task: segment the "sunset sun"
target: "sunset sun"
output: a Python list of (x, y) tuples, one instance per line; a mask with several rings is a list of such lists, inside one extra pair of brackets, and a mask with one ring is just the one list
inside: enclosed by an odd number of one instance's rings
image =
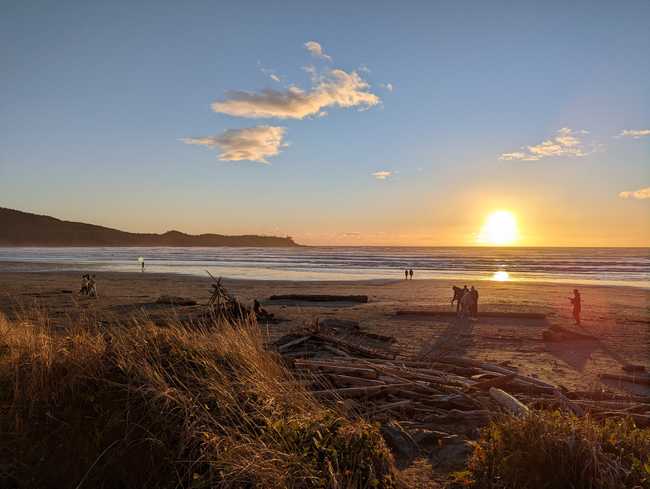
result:
[(514, 244), (518, 239), (518, 234), (517, 221), (515, 216), (511, 211), (499, 210), (488, 215), (485, 220), (478, 237), (478, 243), (501, 246)]

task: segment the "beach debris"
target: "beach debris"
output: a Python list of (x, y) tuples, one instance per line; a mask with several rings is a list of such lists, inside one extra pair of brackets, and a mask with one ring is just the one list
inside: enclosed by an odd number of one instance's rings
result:
[(285, 294), (283, 295), (273, 295), (269, 297), (269, 300), (274, 301), (294, 301), (317, 302), (345, 302), (368, 303), (368, 295), (336, 295), (314, 294)]
[[(545, 313), (531, 312), (514, 312), (506, 311), (502, 312), (498, 311), (481, 311), (477, 313), (477, 317), (502, 318), (527, 319), (537, 319), (539, 320), (547, 318)], [(433, 317), (457, 317), (458, 315), (457, 311), (443, 310), (426, 310), (420, 309), (418, 310), (398, 310), (394, 313), (398, 316), (410, 316)]]
[(545, 341), (556, 342), (580, 340), (588, 340), (592, 341), (599, 339), (591, 334), (582, 333), (557, 325), (551, 325), (548, 330), (542, 331), (542, 337)]
[(414, 459), (419, 455), (419, 450), (418, 446), (410, 434), (401, 427), (398, 423), (393, 421), (383, 425), (380, 428), (380, 432), (389, 448), (391, 449), (395, 457), (396, 466), (400, 469), (404, 469), (409, 466)]
[(243, 304), (234, 296), (229, 293), (227, 289), (223, 286), (221, 276), (217, 279), (207, 271), (206, 271), (213, 280), (211, 294), (208, 305), (210, 316), (217, 319), (224, 319), (231, 322), (239, 320), (243, 320), (253, 316), (259, 321), (269, 322), (274, 321), (274, 315), (265, 310), (255, 298), (252, 309)]
[(613, 374), (607, 373), (603, 373), (598, 375), (602, 379), (615, 380), (627, 382), (634, 384), (641, 385), (646, 385), (650, 386), (650, 375), (638, 375), (640, 376), (632, 375)]
[(192, 299), (177, 296), (165, 295), (160, 295), (155, 302), (158, 304), (168, 304), (176, 306), (191, 306), (198, 305), (196, 301)]
[[(422, 450), (433, 455), (449, 444), (464, 452), (469, 438), (476, 436), (477, 430), (499, 415), (526, 416), (533, 409), (558, 409), (575, 416), (590, 414), (595, 418), (614, 417), (630, 417), (639, 427), (650, 426), (650, 397), (625, 395), (604, 391), (589, 392), (571, 391), (517, 371), (505, 365), (459, 357), (443, 356), (419, 361), (385, 357), (382, 352), (365, 349), (362, 356), (339, 339), (336, 348), (346, 356), (327, 350), (326, 346), (335, 344), (322, 339), (326, 334), (312, 331), (281, 337), (274, 346), (301, 384), (306, 386), (319, 401), (343, 407), (349, 416), (359, 416), (380, 423), (387, 444), (393, 449), (397, 460), (409, 460), (413, 453), (410, 440)], [(343, 330), (354, 330), (352, 323), (323, 322)]]

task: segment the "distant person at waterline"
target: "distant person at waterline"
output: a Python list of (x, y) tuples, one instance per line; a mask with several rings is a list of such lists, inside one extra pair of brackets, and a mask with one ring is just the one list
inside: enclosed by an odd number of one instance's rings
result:
[(141, 271), (144, 272), (145, 270), (145, 266), (144, 259), (143, 257), (139, 257), (138, 260), (140, 262), (141, 266)]
[(405, 276), (405, 280), (408, 280), (408, 276), (409, 274), (408, 269), (405, 269), (404, 272)]
[(572, 312), (574, 320), (576, 325), (581, 325), (580, 315), (581, 313), (581, 297), (578, 289), (573, 289), (574, 296), (569, 299), (573, 307), (573, 311)]
[(471, 314), (474, 318), (478, 316), (478, 304), (479, 294), (477, 288), (476, 290), (474, 286), (471, 286), (469, 293), (470, 293), (472, 299), (471, 308)]
[(413, 279), (413, 275), (414, 275), (413, 269), (409, 269), (409, 275), (411, 280)]

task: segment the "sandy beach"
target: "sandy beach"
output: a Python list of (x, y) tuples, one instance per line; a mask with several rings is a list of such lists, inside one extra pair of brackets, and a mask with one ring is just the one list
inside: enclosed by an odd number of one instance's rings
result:
[[(474, 284), (480, 291), (480, 310), (496, 312), (537, 312), (547, 314), (545, 319), (482, 317), (474, 321), (462, 321), (454, 317), (431, 317), (415, 315), (396, 315), (401, 310), (428, 311), (453, 310), (450, 304), (452, 282), (441, 280), (389, 280), (354, 282), (312, 282), (246, 281), (224, 279), (224, 286), (247, 305), (256, 299), (283, 321), (262, 326), (271, 340), (322, 318), (348, 319), (358, 321), (363, 331), (392, 336), (397, 340), (389, 348), (399, 359), (410, 360), (433, 358), (442, 355), (460, 356), (506, 364), (538, 378), (573, 389), (592, 390), (606, 387), (622, 392), (650, 395), (650, 388), (614, 381), (603, 381), (597, 376), (602, 373), (624, 373), (621, 366), (631, 363), (650, 367), (650, 291), (633, 287), (580, 286), (583, 300), (583, 327), (575, 330), (595, 336), (596, 340), (578, 340), (553, 343), (542, 340), (542, 333), (553, 325), (574, 328), (568, 298), (573, 287), (568, 285), (538, 283), (481, 281)], [(0, 310), (10, 318), (45, 312), (53, 327), (64, 327), (79, 314), (94, 314), (108, 329), (112, 324), (127, 322), (130, 317), (144, 314), (158, 323), (171, 316), (192, 317), (202, 310), (210, 295), (210, 279), (187, 275), (143, 273), (97, 272), (99, 298), (95, 299), (78, 295), (81, 272), (60, 271), (44, 272), (15, 272), (7, 263), (0, 275)], [(361, 304), (349, 302), (313, 303), (294, 301), (268, 301), (272, 294), (314, 294), (368, 295), (368, 303)], [(155, 304), (156, 299), (163, 294), (186, 297), (198, 301), (196, 306), (177, 307)]]

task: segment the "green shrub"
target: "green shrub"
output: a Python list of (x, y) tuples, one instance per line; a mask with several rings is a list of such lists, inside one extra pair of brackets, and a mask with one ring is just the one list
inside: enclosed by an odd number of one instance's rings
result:
[(527, 417), (521, 418), (506, 417), (494, 422), (484, 429), (471, 458), (466, 472), (457, 475), (469, 485), (476, 488), (495, 489), (598, 489), (650, 488), (650, 430), (637, 429), (631, 420), (608, 419), (601, 423), (588, 417), (580, 418), (564, 415), (558, 412), (536, 412)]

